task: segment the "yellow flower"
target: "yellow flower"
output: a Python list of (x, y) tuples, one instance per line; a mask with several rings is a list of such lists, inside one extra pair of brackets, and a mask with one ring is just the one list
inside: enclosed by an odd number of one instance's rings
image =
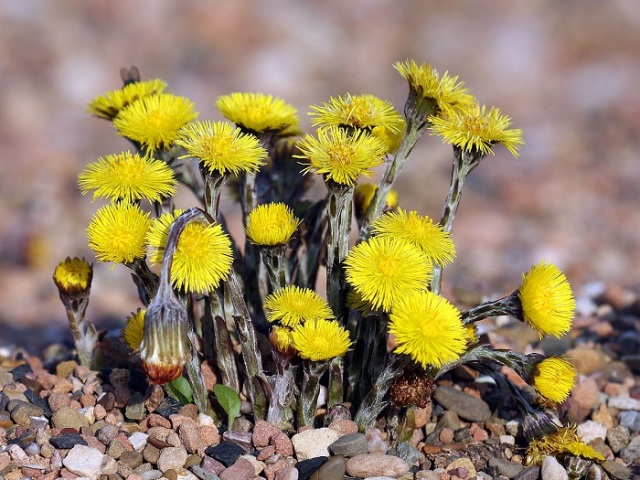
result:
[(283, 203), (266, 203), (258, 206), (249, 213), (247, 220), (246, 234), (251, 242), (258, 245), (271, 246), (282, 245), (287, 243), (296, 231), (301, 221), (295, 217), (292, 210), (288, 206)]
[(559, 337), (570, 331), (575, 307), (575, 300), (570, 286), (565, 275), (554, 265), (542, 261), (532, 267), (529, 272), (523, 275), (523, 279), (518, 292), (518, 296), (522, 305), (524, 319), (532, 328), (536, 330), (541, 338), (546, 335), (552, 335)]
[(88, 106), (88, 110), (91, 115), (109, 120), (112, 120), (121, 110), (137, 100), (163, 92), (167, 85), (162, 79), (154, 79), (153, 80), (132, 82), (127, 84), (120, 89), (111, 91), (97, 97), (90, 102)]
[(265, 298), (264, 303), (264, 307), (268, 312), (267, 317), (270, 322), (279, 322), (283, 325), (289, 327), (293, 327), (306, 321), (325, 320), (333, 318), (333, 313), (326, 300), (313, 290), (292, 285), (288, 285), (276, 291)]
[(236, 93), (220, 96), (215, 104), (223, 116), (237, 125), (245, 129), (257, 132), (290, 130), (297, 129), (299, 121), (296, 109), (279, 98), (259, 93)]
[(113, 201), (123, 200), (129, 203), (143, 199), (157, 202), (164, 198), (175, 195), (177, 182), (171, 169), (166, 163), (160, 160), (151, 158), (142, 158), (137, 153), (124, 152), (116, 155), (108, 155), (87, 166), (79, 175), (79, 183), (83, 196), (90, 190), (94, 190), (93, 200), (99, 197), (109, 198)]
[(145, 237), (150, 222), (148, 213), (144, 213), (138, 206), (126, 203), (107, 205), (98, 210), (87, 228), (87, 235), (89, 242), (89, 247), (94, 250), (99, 261), (119, 263), (130, 263), (137, 258), (145, 258)]
[(69, 294), (75, 294), (87, 291), (90, 288), (93, 274), (92, 265), (84, 259), (67, 257), (64, 261), (58, 264), (55, 269), (53, 278), (56, 285), (60, 291)]
[(431, 365), (439, 368), (444, 364), (457, 360), (467, 347), (467, 339), (466, 330), (461, 321), (461, 315), (457, 308), (444, 298), (432, 292), (426, 291), (413, 291), (401, 295), (394, 305), (393, 310), (389, 316), (389, 332), (395, 336), (396, 346), (395, 352), (408, 355), (423, 368)]
[(574, 366), (563, 358), (557, 357), (551, 357), (543, 360), (535, 366), (532, 379), (532, 385), (539, 395), (546, 399), (556, 402), (562, 402), (567, 399), (575, 383), (576, 370)]
[(143, 339), (144, 333), (144, 318), (146, 310), (139, 308), (136, 312), (127, 317), (127, 323), (122, 332), (123, 338), (131, 350), (134, 351), (138, 350)]
[(412, 59), (405, 62), (397, 62), (394, 67), (408, 82), (410, 90), (410, 99), (414, 96), (414, 104), (423, 102), (424, 106), (421, 113), (430, 115), (449, 114), (456, 110), (467, 107), (475, 102), (474, 98), (467, 90), (462, 82), (458, 82), (458, 76), (452, 77), (446, 72), (440, 77), (437, 71), (428, 64), (424, 63), (419, 65)]
[(240, 129), (227, 122), (218, 122), (204, 121), (202, 122), (193, 122), (183, 127), (180, 132), (180, 136), (175, 143), (185, 148), (187, 154), (179, 158), (194, 157), (204, 164), (210, 172), (218, 172), (222, 175), (231, 172), (236, 175), (243, 172), (255, 173), (264, 162), (268, 152), (260, 145), (260, 141), (253, 135), (243, 133)]
[(361, 130), (351, 135), (346, 129), (334, 127), (318, 130), (318, 138), (308, 135), (297, 143), (302, 155), (297, 155), (298, 158), (307, 158), (311, 164), (304, 169), (303, 173), (311, 171), (315, 173), (324, 175), (326, 180), (330, 180), (338, 184), (353, 185), (360, 174), (369, 176), (373, 173), (370, 169), (380, 164), (387, 150), (385, 143), (381, 140), (368, 134)]
[[(181, 233), (174, 255), (170, 274), (173, 287), (191, 293), (206, 293), (216, 288), (221, 281), (225, 279), (230, 271), (233, 259), (230, 239), (219, 224), (189, 223)], [(149, 234), (147, 238), (149, 245), (155, 252), (150, 257), (152, 263), (160, 263), (164, 256), (164, 250), (171, 225), (181, 212), (175, 212), (171, 214), (165, 214), (158, 218), (149, 230)]]
[[(362, 217), (367, 211), (369, 209), (370, 203), (378, 187), (376, 185), (369, 183), (358, 183), (355, 188), (354, 193), (354, 204), (357, 218)], [(398, 201), (398, 196), (397, 191), (391, 189), (387, 195), (385, 203), (388, 210), (393, 210), (397, 207)]]
[(346, 274), (347, 280), (360, 295), (376, 309), (382, 308), (386, 312), (390, 311), (395, 301), (412, 291), (425, 289), (432, 276), (433, 266), (428, 257), (419, 249), (405, 240), (390, 237), (384, 238), (374, 237), (357, 245), (349, 252), (345, 260)]
[(455, 247), (449, 233), (444, 231), (438, 224), (434, 224), (432, 219), (427, 216), (421, 216), (415, 211), (407, 212), (400, 209), (398, 213), (390, 212), (385, 214), (372, 224), (372, 231), (376, 236), (401, 238), (417, 246), (437, 265), (444, 266), (452, 262), (455, 257)]
[(602, 454), (580, 440), (577, 435), (576, 429), (575, 425), (571, 425), (544, 436), (530, 440), (527, 449), (527, 457), (526, 461), (527, 465), (541, 465), (546, 456), (559, 456), (570, 455), (587, 459), (592, 460), (604, 461), (605, 459)]
[(292, 335), (294, 347), (298, 350), (301, 358), (308, 359), (313, 361), (328, 360), (342, 355), (346, 353), (351, 345), (348, 331), (335, 320), (311, 320), (297, 326), (293, 330)]
[(280, 326), (274, 326), (269, 335), (270, 342), (276, 350), (282, 354), (291, 356), (297, 353), (293, 344), (293, 337), (291, 328)]
[(113, 120), (114, 125), (120, 135), (146, 146), (151, 151), (170, 147), (177, 138), (181, 128), (189, 122), (195, 119), (198, 114), (193, 103), (187, 98), (164, 93), (147, 97), (132, 103), (121, 111)]
[(510, 129), (511, 119), (507, 116), (502, 114), (498, 108), (493, 107), (487, 112), (486, 107), (477, 105), (462, 111), (455, 112), (443, 117), (431, 117), (431, 127), (433, 134), (440, 135), (445, 143), (454, 145), (466, 151), (477, 151), (483, 154), (493, 154), (492, 145), (501, 144), (513, 155), (517, 158), (519, 149), (524, 143), (521, 129)]

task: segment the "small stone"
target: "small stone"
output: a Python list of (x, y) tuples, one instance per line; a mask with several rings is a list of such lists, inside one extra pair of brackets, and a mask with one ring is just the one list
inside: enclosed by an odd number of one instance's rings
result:
[(125, 417), (131, 420), (142, 420), (145, 416), (145, 408), (144, 397), (139, 393), (137, 392), (130, 396), (126, 405), (125, 413)]
[(623, 465), (617, 462), (610, 460), (606, 460), (600, 464), (603, 469), (613, 478), (620, 480), (626, 480), (631, 477), (631, 470)]
[(118, 460), (118, 463), (123, 464), (131, 470), (133, 470), (140, 466), (143, 462), (143, 457), (142, 453), (133, 451), (125, 451)]
[(531, 466), (526, 468), (525, 468), (518, 474), (514, 478), (514, 480), (538, 480), (540, 473), (540, 466)]
[(443, 443), (445, 444), (453, 442), (454, 438), (454, 430), (450, 428), (442, 428), (440, 431), (439, 436), (439, 440)]
[(52, 425), (58, 428), (72, 428), (78, 431), (83, 427), (88, 426), (88, 423), (82, 414), (70, 407), (63, 407), (52, 415)]
[(185, 448), (181, 446), (177, 447), (169, 447), (163, 448), (157, 461), (157, 466), (163, 473), (170, 469), (177, 470), (181, 470), (187, 460), (188, 454)]
[(255, 425), (253, 429), (252, 438), (253, 445), (257, 447), (263, 447), (268, 445), (271, 437), (272, 436), (280, 432), (278, 427), (263, 420), (258, 420)]
[(599, 401), (600, 390), (594, 378), (586, 378), (575, 385), (568, 400), (569, 410), (568, 415), (572, 422), (577, 423), (581, 422), (590, 414), (592, 409), (596, 406)]
[(265, 466), (264, 462), (260, 461), (257, 460), (256, 457), (250, 454), (246, 454), (241, 456), (240, 455), (239, 459), (244, 459), (248, 461), (253, 465), (254, 469), (255, 475), (260, 475), (260, 473), (264, 470)]
[(509, 478), (515, 478), (524, 468), (522, 464), (515, 462), (499, 458), (490, 458), (488, 461), (488, 465), (496, 471), (498, 475), (503, 475)]
[(96, 431), (96, 436), (99, 441), (105, 445), (109, 445), (118, 435), (118, 429), (116, 426), (107, 424)]
[(333, 456), (328, 458), (325, 463), (321, 465), (317, 471), (309, 473), (306, 469), (304, 473), (300, 471), (299, 463), (296, 467), (300, 473), (299, 476), (299, 480), (306, 480), (310, 478), (313, 480), (327, 480), (342, 479), (346, 473), (346, 459), (341, 456)]
[(217, 475), (227, 467), (225, 465), (211, 457), (205, 455), (202, 462), (201, 466), (205, 471), (214, 475)]
[(619, 424), (626, 427), (632, 432), (640, 432), (640, 412), (636, 411), (622, 411), (618, 413)]
[(255, 476), (255, 471), (253, 466), (250, 462), (243, 458), (239, 458), (234, 464), (222, 471), (219, 475), (220, 480), (252, 480)]
[(69, 451), (62, 462), (65, 467), (71, 472), (80, 476), (88, 478), (92, 480), (97, 480), (107, 463), (109, 458), (104, 455), (97, 450), (93, 448), (81, 445), (76, 445)]
[(577, 435), (581, 441), (585, 443), (589, 443), (598, 438), (605, 439), (607, 431), (606, 427), (594, 421), (589, 420), (577, 426)]
[(350, 433), (354, 433), (358, 432), (358, 425), (354, 421), (346, 419), (338, 419), (331, 422), (327, 427), (337, 431), (343, 435)]
[(307, 480), (325, 464), (328, 462), (328, 458), (323, 456), (324, 457), (316, 457), (301, 461), (296, 464), (296, 468), (299, 473), (299, 480)]
[[(207, 425), (203, 425), (198, 428), (200, 437), (205, 447), (216, 445), (220, 443), (220, 436), (218, 430), (215, 426)], [(250, 449), (253, 450), (253, 448)]]
[(608, 398), (607, 405), (611, 408), (616, 408), (619, 410), (640, 410), (640, 400), (628, 397), (622, 396), (616, 396)]
[(612, 451), (616, 454), (629, 444), (630, 438), (630, 433), (628, 428), (622, 425), (618, 425), (608, 430), (606, 439)]
[(292, 466), (287, 466), (277, 471), (275, 476), (275, 480), (299, 480), (299, 473), (297, 469)]
[(195, 453), (203, 454), (206, 447), (202, 441), (199, 434), (199, 429), (194, 420), (193, 420), (185, 416), (186, 420), (181, 423), (178, 431), (179, 437), (187, 452), (192, 454)]
[(129, 436), (129, 440), (135, 452), (136, 451), (142, 451), (145, 447), (147, 445), (148, 435), (142, 432), (135, 432)]
[(364, 478), (368, 477), (385, 475), (396, 478), (401, 476), (409, 471), (409, 465), (403, 460), (395, 456), (378, 454), (366, 454), (353, 457), (347, 461), (346, 469), (348, 475)]
[(365, 434), (368, 442), (368, 452), (372, 454), (375, 453), (386, 454), (389, 449), (389, 445), (382, 437), (382, 432), (376, 428), (368, 427)]
[(546, 456), (543, 460), (541, 468), (541, 478), (544, 480), (568, 480), (568, 475), (564, 467), (557, 461), (555, 457), (551, 456)]
[(596, 410), (592, 413), (591, 417), (593, 421), (597, 422), (603, 425), (608, 429), (613, 428), (616, 424), (616, 423), (605, 403), (601, 403)]
[(467, 472), (466, 478), (476, 477), (477, 473), (476, 469), (472, 461), (469, 458), (463, 457), (455, 460), (449, 463), (445, 468), (446, 471), (454, 470), (463, 469)]
[(33, 416), (38, 417), (44, 415), (44, 410), (39, 406), (29, 403), (21, 402), (11, 410), (11, 418), (16, 424), (24, 426), (31, 426), (31, 417)]
[(351, 433), (342, 436), (329, 445), (329, 450), (335, 455), (341, 455), (348, 458), (358, 455), (360, 455), (368, 453), (368, 442), (366, 436), (361, 433)]
[(275, 480), (275, 476), (279, 470), (289, 466), (289, 462), (281, 458), (273, 463), (266, 464), (265, 468), (261, 476), (266, 477), (267, 480)]
[(14, 444), (7, 446), (7, 451), (11, 459), (15, 464), (19, 465), (27, 463), (29, 459), (28, 455), (24, 451), (19, 445)]
[(640, 436), (632, 438), (626, 447), (621, 450), (619, 454), (620, 457), (625, 463), (630, 464), (634, 462), (640, 458)]
[(51, 437), (48, 442), (53, 446), (60, 449), (70, 449), (77, 445), (81, 445), (86, 446), (89, 444), (82, 437), (80, 434), (74, 433), (64, 433), (56, 437)]
[[(235, 430), (225, 431), (223, 434), (223, 440), (232, 443), (241, 447), (247, 453), (252, 451), (254, 446), (259, 446), (252, 443), (252, 438), (255, 438), (251, 432), (247, 432)], [(267, 445), (269, 441), (267, 438)], [(262, 433), (259, 434), (261, 437)], [(262, 439), (259, 440), (262, 442)]]
[(11, 419), (10, 414), (7, 410), (3, 410), (1, 411), (0, 412), (0, 428), (2, 428), (6, 429), (10, 427), (14, 424), (12, 420)]
[(491, 416), (491, 411), (487, 403), (483, 400), (479, 398), (460, 391), (450, 387), (437, 387), (434, 393), (434, 399), (446, 409), (454, 411), (461, 418), (471, 421), (480, 422), (488, 420)]
[(320, 428), (318, 429), (311, 429), (295, 434), (291, 439), (298, 460), (306, 460), (311, 458), (323, 456), (328, 457), (329, 453), (328, 447), (341, 436), (337, 431), (327, 428)]
[(244, 449), (239, 446), (229, 442), (224, 441), (215, 446), (206, 448), (204, 452), (207, 455), (217, 460), (226, 466), (229, 467), (235, 463), (239, 456), (245, 453)]
[(606, 365), (607, 361), (606, 356), (600, 351), (587, 347), (582, 347), (570, 349), (565, 352), (566, 356), (571, 359), (579, 374), (588, 376), (602, 369)]

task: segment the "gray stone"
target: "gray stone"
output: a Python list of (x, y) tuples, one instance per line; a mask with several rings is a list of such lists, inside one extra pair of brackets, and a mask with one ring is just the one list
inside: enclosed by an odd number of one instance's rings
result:
[(361, 433), (353, 433), (347, 434), (339, 438), (329, 446), (329, 450), (335, 455), (341, 455), (348, 458), (358, 455), (360, 455), (368, 453), (368, 443), (365, 435)]
[(537, 480), (540, 475), (540, 466), (531, 466), (526, 468), (525, 468), (519, 473), (514, 477), (514, 480)]
[(327, 480), (342, 479), (346, 472), (346, 459), (341, 456), (332, 456), (312, 475), (311, 480)]
[(607, 460), (600, 465), (607, 473), (611, 477), (620, 480), (626, 480), (631, 477), (631, 473), (630, 469), (619, 463), (611, 460)]
[(618, 425), (613, 427), (607, 431), (607, 441), (612, 451), (617, 454), (619, 452), (629, 444), (630, 438), (630, 433), (628, 428), (622, 425)]
[(106, 467), (107, 459), (111, 460), (96, 449), (88, 446), (76, 445), (68, 452), (62, 463), (69, 471), (77, 475), (88, 478), (92, 480), (97, 480)]
[(610, 397), (607, 402), (607, 406), (611, 408), (616, 408), (619, 410), (640, 410), (640, 401), (636, 399), (625, 396), (616, 396), (614, 397)]
[(82, 414), (70, 407), (64, 407), (53, 414), (52, 419), (53, 425), (58, 428), (73, 428), (79, 431), (84, 426), (88, 426), (88, 422)]
[(557, 461), (555, 457), (551, 456), (546, 456), (543, 460), (541, 470), (541, 476), (542, 480), (568, 480), (568, 475), (564, 467)]
[(489, 467), (494, 468), (499, 475), (503, 475), (509, 478), (515, 478), (524, 468), (522, 464), (515, 462), (509, 461), (505, 459), (497, 458), (490, 458), (488, 462)]
[(435, 400), (446, 409), (454, 411), (460, 417), (469, 421), (480, 422), (488, 420), (491, 416), (491, 411), (487, 403), (483, 400), (474, 396), (467, 394), (452, 387), (440, 387), (435, 390), (434, 395)]
[(11, 419), (17, 424), (23, 426), (30, 426), (32, 421), (31, 417), (38, 417), (44, 415), (44, 410), (39, 406), (26, 402), (19, 402), (11, 411)]
[(145, 418), (145, 410), (144, 397), (140, 393), (136, 392), (130, 398), (127, 404), (125, 411), (125, 417), (131, 420), (141, 420)]
[(107, 446), (117, 437), (118, 433), (118, 428), (114, 425), (107, 424), (100, 428), (96, 433), (96, 438), (102, 443)]
[(629, 464), (640, 458), (640, 436), (636, 436), (629, 442), (627, 446), (620, 451), (619, 456), (625, 463)]
[(621, 411), (618, 415), (620, 425), (627, 427), (630, 431), (635, 432), (640, 432), (640, 411)]
[(403, 460), (395, 456), (380, 454), (366, 454), (353, 457), (347, 461), (346, 469), (348, 475), (356, 477), (364, 478), (376, 476), (389, 476), (395, 478), (402, 476), (409, 471), (409, 465)]

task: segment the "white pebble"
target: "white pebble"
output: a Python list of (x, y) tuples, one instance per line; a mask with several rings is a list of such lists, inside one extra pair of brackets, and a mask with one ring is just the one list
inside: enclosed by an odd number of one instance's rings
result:
[(139, 452), (143, 450), (147, 444), (148, 435), (142, 432), (134, 432), (129, 438), (129, 442), (130, 442), (135, 451)]
[(581, 441), (585, 443), (589, 443), (594, 440), (598, 438), (605, 439), (606, 437), (607, 430), (605, 426), (595, 421), (590, 420), (580, 424), (577, 428), (577, 435)]
[(511, 435), (500, 435), (499, 440), (500, 444), (513, 445), (511, 446), (515, 445), (515, 437)]
[(559, 463), (555, 457), (551, 456), (546, 456), (543, 460), (541, 470), (541, 476), (542, 480), (568, 480), (568, 475), (564, 467)]

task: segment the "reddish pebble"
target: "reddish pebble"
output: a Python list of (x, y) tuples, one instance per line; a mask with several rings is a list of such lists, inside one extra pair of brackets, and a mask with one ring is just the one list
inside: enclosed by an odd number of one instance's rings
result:
[(454, 430), (446, 427), (441, 430), (439, 437), (440, 441), (446, 444), (449, 443), (453, 442), (454, 436)]
[(357, 424), (353, 421), (344, 419), (339, 419), (341, 420), (336, 420), (331, 423), (328, 428), (335, 430), (344, 435), (351, 433), (358, 433), (358, 428)]
[(262, 420), (258, 420), (255, 425), (253, 429), (252, 439), (254, 446), (259, 447), (263, 447), (268, 445), (271, 437), (276, 434), (281, 433), (278, 427), (274, 425)]
[(281, 431), (271, 436), (270, 443), (273, 443), (275, 446), (276, 452), (283, 456), (288, 457), (293, 455), (293, 445), (288, 435)]

